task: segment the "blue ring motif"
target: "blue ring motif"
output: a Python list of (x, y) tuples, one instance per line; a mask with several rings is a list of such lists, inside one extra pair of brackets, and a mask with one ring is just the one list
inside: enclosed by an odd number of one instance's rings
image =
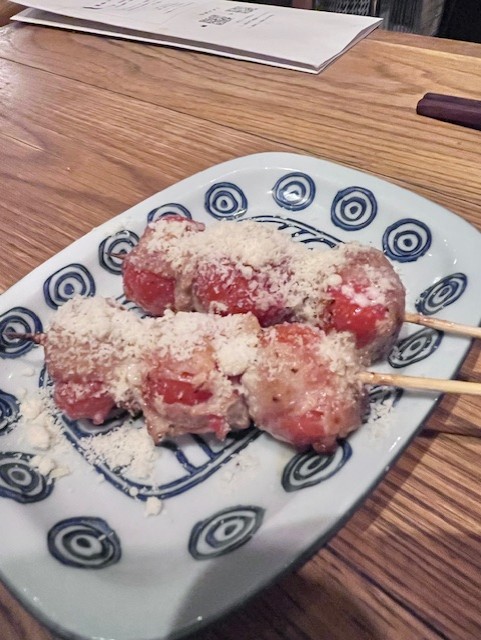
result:
[[(170, 499), (187, 491), (208, 479), (219, 470), (233, 457), (261, 435), (260, 431), (254, 427), (229, 434), (226, 438), (223, 446), (219, 446), (219, 442), (214, 436), (193, 434), (184, 438), (187, 442), (183, 444), (167, 439), (159, 446), (165, 450), (177, 469), (175, 476), (160, 484), (148, 482), (142, 483), (128, 475), (122, 467), (111, 467), (105, 462), (92, 462), (86, 455), (83, 439), (88, 439), (94, 435), (119, 428), (126, 419), (132, 420), (125, 412), (114, 413), (102, 426), (96, 426), (87, 420), (71, 420), (57, 411), (57, 416), (62, 420), (65, 435), (81, 456), (100, 474), (118, 490), (132, 498), (132, 490), (135, 490), (135, 500), (141, 500), (156, 497), (162, 500)], [(39, 375), (39, 386), (51, 391), (52, 383), (44, 366)], [(199, 463), (199, 454), (204, 461)]]
[(50, 529), (47, 535), (47, 544), (51, 555), (63, 564), (71, 567), (89, 569), (101, 569), (117, 563), (121, 557), (121, 545), (118, 536), (105, 520), (95, 517), (82, 516), (69, 518), (59, 522)]
[(125, 254), (134, 248), (139, 241), (139, 237), (135, 232), (127, 230), (122, 230), (117, 233), (106, 238), (100, 243), (98, 250), (98, 258), (100, 266), (110, 273), (117, 275), (121, 274), (122, 270), (122, 258), (111, 254)]
[(316, 485), (327, 480), (336, 474), (346, 463), (350, 458), (352, 454), (352, 450), (351, 446), (347, 440), (342, 440), (337, 449), (333, 454), (319, 454), (312, 450), (297, 454), (288, 462), (283, 471), (281, 482), (283, 489), (287, 492), (292, 492)]
[(291, 172), (278, 179), (273, 188), (272, 195), (276, 203), (283, 208), (292, 211), (299, 211), (305, 209), (313, 202), (316, 192), (316, 188), (314, 180), (307, 174), (299, 172)]
[(32, 311), (24, 307), (14, 307), (0, 316), (0, 358), (17, 358), (24, 355), (36, 346), (34, 342), (21, 338), (9, 338), (7, 333), (41, 333), (43, 330), (42, 324), (38, 316)]
[(0, 389), (0, 436), (5, 435), (12, 430), (13, 426), (18, 420), (20, 412), (20, 407), (16, 397)]
[(45, 300), (48, 306), (56, 310), (66, 302), (77, 295), (86, 296), (91, 296), (95, 295), (96, 290), (94, 278), (86, 267), (77, 263), (73, 263), (60, 269), (51, 275), (44, 283), (43, 288)]
[(459, 299), (466, 289), (468, 280), (467, 276), (463, 273), (458, 272), (444, 277), (421, 293), (414, 306), (418, 312), (425, 315), (432, 315), (444, 308), (452, 304)]
[(0, 497), (6, 497), (22, 504), (28, 504), (40, 501), (48, 497), (52, 492), (54, 485), (54, 481), (46, 477), (30, 464), (34, 455), (21, 452), (0, 452)]
[(191, 533), (188, 546), (189, 552), (195, 560), (208, 559), (224, 555), (238, 548), (248, 542), (261, 526), (265, 511), (262, 507), (254, 506), (236, 506), (219, 512), (208, 518), (195, 524)]
[(412, 262), (416, 261), (424, 255), (430, 248), (432, 241), (432, 235), (428, 226), (422, 222), (412, 218), (405, 218), (398, 221), (387, 228), (383, 235), (382, 243), (384, 252), (390, 259), (400, 262)]
[(121, 294), (114, 299), (123, 307), (134, 312), (138, 315), (144, 318), (148, 316), (142, 308), (126, 298), (124, 294)]
[(363, 422), (367, 422), (370, 419), (375, 421), (381, 417), (373, 415), (375, 408), (390, 403), (393, 408), (404, 394), (404, 390), (398, 387), (394, 387), (382, 385), (374, 385), (368, 389), (368, 404), (365, 415), (363, 417)]
[(192, 216), (190, 212), (184, 205), (177, 203), (168, 203), (155, 208), (148, 213), (147, 218), (148, 223), (154, 222), (158, 220), (167, 216), (175, 215), (179, 215), (188, 219), (192, 219)]
[(425, 359), (435, 352), (440, 345), (444, 336), (443, 332), (429, 328), (424, 328), (402, 340), (397, 344), (391, 352), (388, 358), (389, 364), (394, 368), (402, 368)]
[(229, 220), (237, 219), (241, 217), (247, 212), (248, 202), (244, 192), (235, 184), (228, 182), (220, 182), (212, 185), (207, 191), (205, 195), (204, 204), (206, 211), (216, 219)]
[(250, 219), (274, 226), (278, 230), (289, 234), (293, 240), (300, 242), (309, 247), (317, 245), (323, 245), (332, 248), (344, 243), (341, 240), (308, 224), (289, 218), (263, 214), (261, 215), (253, 216)]
[(376, 199), (373, 193), (368, 189), (356, 186), (353, 186), (339, 191), (334, 198), (331, 207), (331, 219), (334, 225), (347, 231), (356, 231), (364, 228), (370, 225), (377, 215), (378, 207)]

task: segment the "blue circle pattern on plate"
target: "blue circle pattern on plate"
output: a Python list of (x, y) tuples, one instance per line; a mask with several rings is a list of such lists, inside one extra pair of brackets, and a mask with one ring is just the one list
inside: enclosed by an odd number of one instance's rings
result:
[(319, 454), (314, 451), (310, 451), (297, 454), (288, 462), (283, 471), (281, 482), (283, 489), (287, 492), (292, 492), (316, 485), (327, 480), (340, 471), (352, 455), (352, 450), (351, 446), (347, 440), (343, 440), (339, 444), (335, 452), (331, 454)]
[(262, 507), (255, 506), (236, 506), (219, 512), (212, 516), (196, 524), (193, 528), (189, 541), (188, 549), (193, 558), (199, 560), (215, 558), (231, 552), (248, 542), (260, 527), (262, 523), (265, 511)]
[(384, 252), (391, 260), (401, 262), (412, 262), (416, 261), (424, 255), (430, 248), (432, 241), (432, 235), (428, 226), (419, 220), (411, 218), (403, 218), (387, 228), (383, 235), (382, 244)]
[(416, 311), (425, 315), (432, 315), (444, 308), (452, 304), (459, 299), (466, 289), (468, 280), (467, 276), (463, 273), (458, 272), (444, 277), (421, 293), (415, 304)]
[[(253, 427), (229, 434), (222, 443), (208, 434), (194, 434), (183, 436), (182, 441), (165, 439), (159, 446), (165, 450), (164, 456), (170, 457), (168, 481), (157, 483), (142, 483), (128, 476), (124, 468), (120, 467), (114, 468), (105, 462), (93, 461), (88, 449), (88, 444), (93, 435), (110, 432), (122, 426), (125, 421), (133, 419), (125, 412), (114, 413), (102, 426), (93, 425), (90, 420), (70, 420), (58, 410), (57, 415), (64, 425), (64, 434), (82, 457), (100, 474), (117, 489), (132, 498), (139, 500), (145, 500), (150, 497), (156, 497), (162, 500), (172, 498), (191, 489), (222, 469), (229, 460), (261, 435), (260, 431)], [(53, 384), (44, 366), (39, 375), (39, 387), (51, 390)], [(134, 496), (132, 490), (136, 491)]]
[(373, 193), (364, 187), (353, 186), (339, 191), (334, 198), (331, 207), (331, 219), (334, 225), (348, 231), (356, 231), (364, 228), (370, 225), (377, 215), (378, 208), (376, 199)]
[(220, 182), (212, 185), (207, 191), (205, 195), (204, 204), (206, 211), (215, 218), (221, 220), (231, 220), (240, 218), (247, 212), (248, 202), (243, 190), (235, 184), (228, 182)]
[(299, 211), (305, 209), (313, 202), (316, 192), (316, 187), (314, 181), (309, 175), (299, 172), (291, 172), (280, 178), (275, 184), (272, 191), (272, 195), (276, 203), (283, 208), (292, 211)]
[(19, 403), (16, 397), (0, 389), (0, 436), (4, 435), (10, 431), (18, 420), (20, 411)]
[(136, 245), (139, 241), (139, 237), (135, 232), (127, 230), (122, 230), (117, 233), (106, 238), (100, 244), (98, 250), (98, 258), (100, 266), (109, 272), (116, 275), (121, 274), (122, 270), (122, 259), (121, 255), (130, 252)]
[(188, 208), (181, 204), (177, 203), (168, 203), (155, 208), (148, 213), (147, 218), (147, 222), (150, 223), (167, 216), (174, 215), (179, 215), (188, 219), (192, 219), (192, 216)]
[(398, 343), (391, 352), (388, 358), (389, 364), (394, 368), (402, 368), (425, 359), (435, 352), (440, 345), (443, 338), (443, 332), (429, 328), (423, 328), (404, 339), (398, 342)]
[(86, 296), (91, 296), (95, 295), (96, 290), (94, 278), (86, 267), (77, 263), (73, 263), (60, 269), (51, 275), (44, 283), (43, 288), (45, 300), (50, 308), (57, 309), (70, 299), (77, 295)]
[(126, 298), (125, 294), (121, 294), (114, 299), (123, 307), (129, 310), (143, 318), (148, 317), (148, 314), (139, 306), (134, 302)]
[(221, 446), (215, 438), (208, 435), (191, 434), (183, 437), (183, 444), (166, 439), (159, 446), (165, 451), (164, 456), (170, 458), (172, 472), (167, 482), (153, 483), (141, 482), (130, 477), (123, 467), (112, 468), (107, 462), (92, 462), (82, 439), (88, 440), (95, 434), (112, 431), (124, 421), (131, 418), (127, 415), (114, 417), (100, 428), (95, 428), (90, 421), (72, 421), (61, 415), (65, 428), (65, 434), (76, 449), (101, 475), (117, 489), (125, 494), (138, 500), (145, 500), (150, 497), (156, 497), (162, 500), (170, 499), (192, 489), (220, 470), (230, 459), (260, 436), (261, 432), (254, 428), (242, 430), (242, 434), (227, 436)]
[(8, 337), (9, 333), (29, 334), (34, 333), (39, 333), (43, 331), (42, 323), (37, 315), (32, 311), (24, 307), (14, 307), (0, 316), (0, 358), (17, 358), (24, 355), (36, 346), (34, 342), (28, 339)]
[(291, 238), (296, 241), (301, 242), (309, 247), (319, 244), (333, 248), (343, 243), (341, 240), (314, 227), (306, 223), (291, 219), (278, 216), (262, 214), (262, 215), (253, 216), (251, 219), (265, 224), (269, 224), (275, 226), (280, 231), (290, 234)]
[(50, 529), (47, 535), (48, 548), (53, 557), (67, 566), (88, 569), (102, 569), (117, 563), (121, 557), (121, 545), (118, 536), (105, 520), (97, 517), (89, 517), (84, 516), (68, 518), (59, 522)]
[[(382, 405), (394, 406), (401, 398), (404, 392), (403, 388), (381, 385), (373, 385), (368, 391), (369, 408), (372, 413)], [(379, 416), (370, 416), (375, 419)]]
[(35, 455), (21, 452), (0, 452), (0, 497), (4, 497), (12, 499), (19, 503), (26, 504), (37, 502), (43, 500), (49, 496), (53, 489), (54, 485), (54, 481), (49, 479), (38, 471), (30, 462)]
[(362, 418), (362, 422), (365, 423), (369, 421), (372, 423), (382, 418), (386, 411), (387, 412), (396, 405), (403, 395), (404, 391), (402, 388), (382, 385), (374, 385), (369, 388), (368, 395), (368, 405)]

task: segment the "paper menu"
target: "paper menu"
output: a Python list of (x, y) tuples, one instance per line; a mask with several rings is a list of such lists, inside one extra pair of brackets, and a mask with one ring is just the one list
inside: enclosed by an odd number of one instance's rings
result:
[(295, 69), (317, 73), (379, 24), (381, 19), (345, 14), (339, 14), (223, 0), (90, 0), (28, 0), (21, 3), (32, 8), (14, 16), (16, 20), (60, 27), (180, 47)]

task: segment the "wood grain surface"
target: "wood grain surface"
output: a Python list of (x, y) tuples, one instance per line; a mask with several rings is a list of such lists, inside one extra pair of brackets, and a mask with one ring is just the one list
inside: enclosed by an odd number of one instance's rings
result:
[[(415, 103), (430, 90), (481, 99), (481, 45), (382, 32), (374, 33), (318, 76), (192, 53), (33, 26), (10, 25), (0, 30), (0, 221), (5, 232), (0, 235), (0, 292), (83, 234), (146, 197), (213, 164), (250, 153), (285, 150), (315, 155), (378, 175), (446, 206), (481, 230), (481, 133), (416, 116)], [(481, 398), (444, 397), (421, 432), (358, 511), (334, 538), (311, 560), (247, 603), (244, 607), (196, 636), (199, 640), (380, 640), (429, 639), (478, 640), (481, 636), (481, 500)], [(50, 640), (54, 636), (31, 617), (4, 588), (0, 586), (0, 640)], [(481, 380), (481, 349), (475, 344), (458, 375), (462, 379)]]

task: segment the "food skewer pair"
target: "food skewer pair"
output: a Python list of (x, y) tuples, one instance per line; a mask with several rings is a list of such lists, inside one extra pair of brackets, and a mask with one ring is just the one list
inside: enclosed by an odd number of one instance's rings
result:
[[(159, 318), (140, 318), (103, 299), (78, 299), (63, 305), (47, 334), (9, 334), (10, 338), (30, 339), (44, 347), (47, 368), (54, 382), (54, 398), (59, 408), (72, 419), (88, 418), (100, 425), (115, 406), (144, 414), (148, 431), (156, 443), (167, 434), (213, 431), (222, 439), (231, 428), (245, 428), (252, 418), (260, 428), (298, 447), (312, 446), (319, 451), (332, 450), (338, 437), (343, 437), (362, 423), (363, 385), (387, 385), (422, 390), (481, 395), (481, 384), (370, 372), (365, 366), (387, 354), (397, 338), (403, 320), (471, 337), (480, 337), (481, 330), (404, 311), (405, 292), (402, 283), (381, 251), (351, 243), (328, 252), (312, 252), (273, 230), (252, 221), (237, 225), (220, 225), (210, 233), (199, 223), (175, 216), (150, 225), (132, 252), (122, 262), (125, 295)], [(220, 335), (234, 346), (234, 355), (226, 356), (226, 344), (216, 352)], [(90, 304), (97, 326), (88, 313), (84, 324), (78, 322)], [(197, 347), (189, 352), (189, 340), (200, 330)], [(169, 326), (175, 335), (167, 339), (164, 327)], [(252, 354), (252, 339), (257, 342), (255, 358)], [(187, 328), (187, 336), (179, 334), (179, 327)]]

